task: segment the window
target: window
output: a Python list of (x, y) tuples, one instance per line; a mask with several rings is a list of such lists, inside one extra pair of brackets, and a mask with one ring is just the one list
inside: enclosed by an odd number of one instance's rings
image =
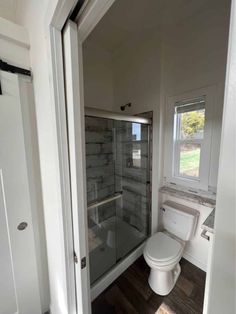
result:
[(216, 90), (214, 86), (210, 86), (179, 95), (168, 98), (168, 102), (166, 106), (165, 135), (164, 150), (164, 182), (178, 185), (193, 189), (209, 190), (213, 187), (212, 182), (215, 184), (212, 179), (214, 175), (213, 171), (217, 171), (217, 159), (212, 155), (216, 146), (212, 146), (212, 127), (214, 119), (214, 113), (211, 109), (217, 106), (215, 104)]
[(141, 124), (136, 123), (132, 123), (132, 141), (133, 139), (132, 148), (132, 163), (133, 167), (137, 167), (140, 168), (141, 166), (141, 143), (139, 142), (141, 139)]
[(130, 168), (141, 168), (141, 139), (142, 127), (140, 123), (131, 123), (130, 127), (128, 129), (129, 133), (131, 137), (131, 142), (129, 143), (128, 144), (126, 149), (129, 154), (129, 158), (127, 158), (127, 167)]
[(175, 107), (174, 130), (174, 176), (199, 181), (200, 177), (200, 170), (201, 156), (202, 146), (204, 139), (205, 113), (205, 96), (200, 98), (191, 100), (186, 102), (176, 102)]

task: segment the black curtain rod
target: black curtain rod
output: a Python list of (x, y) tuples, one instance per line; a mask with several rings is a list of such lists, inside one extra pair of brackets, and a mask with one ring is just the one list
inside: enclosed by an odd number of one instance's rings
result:
[[(15, 65), (7, 64), (9, 63), (2, 61), (0, 58), (0, 70), (12, 73), (23, 74), (21, 75), (31, 76), (31, 71), (29, 70), (14, 66)], [(1, 80), (0, 82), (0, 95), (2, 95)]]
[(31, 71), (29, 70), (14, 66), (15, 65), (7, 64), (9, 63), (2, 61), (0, 58), (0, 70), (8, 72), (20, 74), (28, 76), (31, 76)]

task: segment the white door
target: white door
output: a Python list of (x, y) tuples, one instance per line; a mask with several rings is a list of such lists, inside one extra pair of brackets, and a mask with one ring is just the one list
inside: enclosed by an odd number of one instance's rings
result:
[(63, 35), (66, 90), (66, 98), (68, 126), (69, 156), (70, 168), (71, 190), (74, 240), (74, 249), (78, 261), (75, 265), (77, 310), (77, 314), (89, 314), (91, 311), (90, 292), (89, 267), (88, 258), (87, 219), (86, 182), (85, 166), (84, 129), (84, 110), (83, 87), (82, 52), (82, 44), (78, 42), (78, 33), (77, 26), (74, 22), (69, 21), (64, 29)]
[(34, 242), (34, 238), (32, 226), (30, 196), (29, 190), (26, 157), (26, 149), (24, 141), (24, 133), (20, 98), (19, 79), (17, 75), (0, 71), (0, 79), (2, 91), (2, 95), (0, 95), (0, 314), (41, 314), (40, 309), (40, 300), (37, 273)]

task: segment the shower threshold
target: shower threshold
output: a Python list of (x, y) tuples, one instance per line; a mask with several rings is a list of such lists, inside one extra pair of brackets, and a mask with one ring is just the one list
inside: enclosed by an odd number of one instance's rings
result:
[[(124, 221), (120, 218), (113, 216), (101, 223), (100, 226), (96, 226), (91, 230), (96, 236), (96, 240), (97, 246), (94, 246), (91, 241), (89, 246), (93, 246), (90, 252), (90, 277), (92, 284), (91, 291), (93, 298), (98, 295), (114, 280), (142, 254), (143, 243), (147, 237), (146, 235), (142, 233), (133, 226)], [(100, 241), (98, 243), (98, 237)]]
[(97, 297), (115, 280), (130, 266), (143, 254), (143, 250), (145, 245), (145, 241), (144, 241), (126, 257), (119, 262), (111, 269), (104, 275), (91, 286), (91, 301), (92, 301)]

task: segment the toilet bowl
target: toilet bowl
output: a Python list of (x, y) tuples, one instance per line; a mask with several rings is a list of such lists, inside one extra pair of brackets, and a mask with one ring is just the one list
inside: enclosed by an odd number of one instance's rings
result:
[(185, 243), (179, 239), (174, 238), (174, 236), (164, 232), (159, 232), (150, 237), (145, 246), (143, 254), (146, 261), (151, 270), (148, 281), (151, 288), (154, 292), (160, 295), (166, 295), (170, 293), (174, 286), (179, 276), (181, 270), (179, 262), (182, 257), (184, 249)]
[(144, 248), (143, 254), (146, 261), (150, 268), (149, 284), (153, 291), (161, 295), (167, 295), (173, 288), (181, 271), (179, 263), (180, 260), (183, 255), (185, 244), (193, 238), (197, 225), (199, 215), (198, 211), (181, 204), (176, 203), (172, 201), (165, 201), (162, 206), (161, 224), (163, 227), (163, 232), (157, 232), (148, 239)]

